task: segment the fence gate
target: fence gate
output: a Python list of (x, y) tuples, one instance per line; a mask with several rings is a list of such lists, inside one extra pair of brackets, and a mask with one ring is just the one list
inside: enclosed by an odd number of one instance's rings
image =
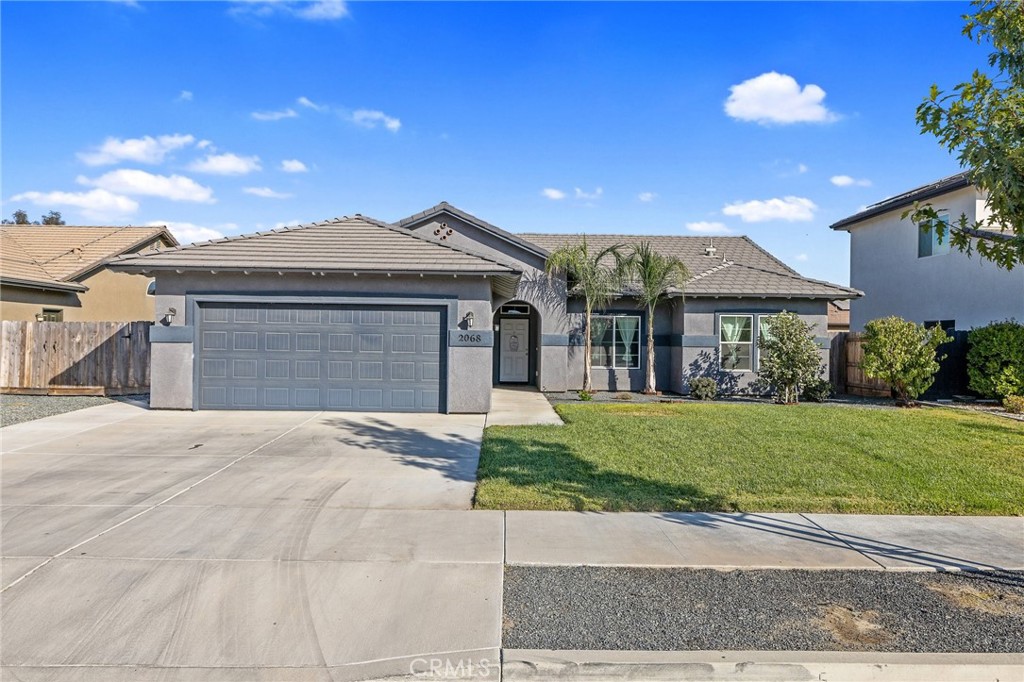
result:
[(2, 321), (2, 350), (0, 354), (0, 391), (5, 393), (117, 395), (149, 392), (150, 354), (149, 331), (152, 322), (46, 322)]

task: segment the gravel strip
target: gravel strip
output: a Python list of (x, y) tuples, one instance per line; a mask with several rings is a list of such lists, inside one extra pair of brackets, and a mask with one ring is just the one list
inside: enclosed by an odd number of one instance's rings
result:
[[(40, 396), (0, 394), (0, 426), (6, 426), (113, 402), (116, 398), (93, 396)], [(124, 396), (124, 399), (137, 399), (139, 396)], [(147, 399), (148, 395), (141, 398)]]
[(503, 647), (519, 649), (634, 650), (751, 650), (1024, 653), (1024, 572), (955, 573), (851, 571), (734, 571), (585, 567), (536, 567), (510, 566), (505, 569)]

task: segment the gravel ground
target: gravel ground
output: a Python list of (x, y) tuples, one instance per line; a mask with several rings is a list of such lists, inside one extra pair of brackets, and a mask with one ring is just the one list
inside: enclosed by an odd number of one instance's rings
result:
[(536, 567), (508, 566), (504, 575), (504, 648), (606, 650), (782, 650), (1016, 653), (1024, 652), (1024, 573), (946, 573), (851, 571), (732, 571), (587, 567)]
[(148, 396), (127, 396), (116, 398), (89, 396), (36, 396), (0, 394), (0, 426), (7, 426), (108, 403), (115, 400), (128, 399), (136, 400), (140, 398), (148, 400)]

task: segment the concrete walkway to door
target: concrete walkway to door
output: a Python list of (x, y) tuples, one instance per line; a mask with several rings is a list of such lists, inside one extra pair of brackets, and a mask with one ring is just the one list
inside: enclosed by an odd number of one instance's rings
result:
[(486, 426), (511, 425), (556, 425), (560, 426), (564, 424), (543, 393), (530, 386), (520, 387), (502, 386), (492, 388), (492, 404), (486, 420)]

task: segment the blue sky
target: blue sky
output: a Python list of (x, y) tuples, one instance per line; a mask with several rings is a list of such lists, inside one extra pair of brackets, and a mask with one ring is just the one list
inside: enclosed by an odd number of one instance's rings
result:
[(4, 2), (1, 6), (3, 212), (61, 210), (70, 224), (169, 224), (183, 241), (359, 213), (393, 221), (445, 200), (511, 231), (608, 232), (639, 234), (746, 234), (809, 277), (848, 282), (848, 236), (828, 229), (830, 223), (872, 202), (959, 170), (933, 138), (919, 135), (913, 112), (933, 81), (950, 88), (984, 63), (984, 50), (959, 35), (967, 3), (342, 3), (326, 0), (310, 3), (122, 2)]

